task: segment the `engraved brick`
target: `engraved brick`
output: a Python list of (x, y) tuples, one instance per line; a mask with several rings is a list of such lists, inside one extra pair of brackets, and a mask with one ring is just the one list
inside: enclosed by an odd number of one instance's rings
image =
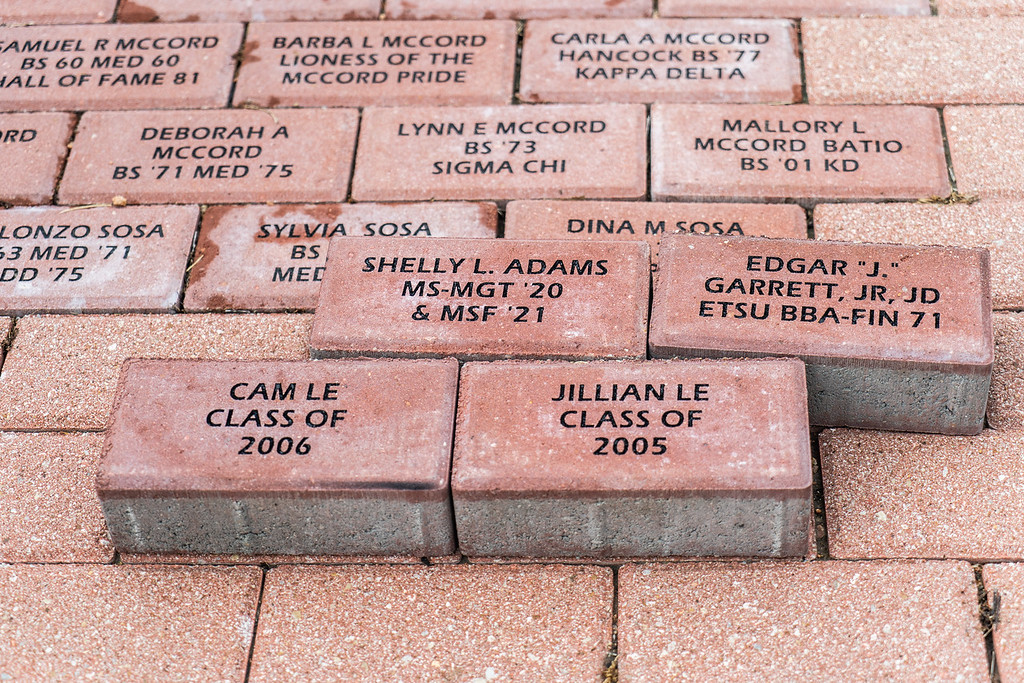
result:
[(117, 19), (122, 22), (183, 21), (279, 21), (312, 20), (322, 21), (335, 20), (376, 19), (380, 11), (380, 0), (216, 0), (212, 3), (205, 0), (121, 0)]
[(649, 243), (655, 270), (658, 244), (662, 236), (677, 233), (713, 235), (806, 238), (807, 224), (805, 213), (799, 206), (788, 204), (736, 204), (592, 201), (517, 200), (506, 205), (505, 238), (522, 239), (640, 240)]
[(170, 311), (177, 305), (199, 215), (198, 206), (147, 206), (117, 209), (93, 208), (73, 211), (53, 206), (0, 211), (0, 251), (3, 261), (0, 271), (0, 311), (19, 315), (36, 312), (151, 312)]
[[(235, 66), (233, 56), (241, 44), (243, 27), (239, 24), (204, 24), (132, 26), (109, 24), (90, 26), (0, 28), (0, 82), (4, 95), (0, 102), (0, 109), (7, 111), (30, 110), (78, 110), (224, 106), (227, 102)], [(31, 48), (40, 43), (53, 50), (41, 52)]]
[(369, 108), (364, 111), (351, 197), (357, 201), (407, 201), (437, 199), (603, 198), (642, 199), (646, 189), (646, 114), (643, 105), (557, 105), (478, 108), (429, 107)]
[(309, 342), (315, 355), (455, 356), (468, 359), (519, 358), (644, 358), (649, 290), (649, 247), (644, 243), (449, 239), (427, 240), (394, 240), (364, 237), (333, 241)]
[(685, 20), (640, 19), (627, 21), (619, 19), (529, 21), (525, 30), (519, 95), (527, 102), (795, 102), (802, 98), (800, 65), (794, 24), (781, 20), (709, 19)]
[(235, 103), (250, 102), (271, 106), (448, 105), (508, 104), (511, 98), (516, 57), (516, 27), (511, 21), (479, 21), (475, 22), (359, 22), (327, 23), (319, 22), (252, 24), (247, 32), (245, 53), (233, 98)]
[(837, 107), (798, 105), (779, 107), (756, 105), (657, 105), (652, 108), (652, 195), (657, 199), (698, 199), (703, 201), (738, 199), (798, 199), (808, 202), (830, 199), (908, 199), (948, 194), (950, 188), (938, 115), (935, 110), (921, 107)]
[(1024, 18), (963, 18), (921, 17), (915, 18), (840, 19), (810, 19), (802, 24), (802, 30), (808, 102), (824, 104), (886, 103), (901, 104), (1013, 103), (1024, 101), (1024, 56), (1020, 51), (1020, 36), (1024, 31)]
[(0, 197), (0, 201), (16, 204), (30, 204), (49, 203), (52, 198), (60, 168), (67, 153), (67, 146), (74, 124), (74, 115), (61, 113), (34, 113), (30, 114), (0, 114)]
[(132, 551), (177, 551), (229, 553), (444, 555), (454, 549), (448, 478), (459, 364), (452, 359), (428, 361), (405, 360), (293, 362), (128, 361), (123, 368), (100, 465), (98, 491), (115, 547)]
[(1024, 14), (1024, 1), (1020, 0), (937, 0), (938, 11), (941, 16), (957, 15), (964, 16), (983, 16), (1016, 15)]
[(467, 364), (462, 373), (452, 477), (452, 492), (461, 550), (470, 555), (533, 556), (797, 556), (806, 553), (811, 510), (811, 469), (803, 363), (791, 359), (767, 361), (714, 361), (559, 363), (500, 362)]
[(486, 0), (388, 0), (385, 9), (387, 19), (500, 19), (504, 18), (531, 19), (572, 16), (577, 17), (627, 17), (650, 16), (652, 8), (651, 0), (530, 0), (508, 0), (499, 4)]
[(966, 194), (1019, 200), (1024, 190), (1024, 139), (1019, 135), (1024, 126), (1024, 107), (1016, 106), (986, 107), (949, 107), (944, 110), (944, 115), (953, 169), (959, 191)]
[(113, 15), (117, 0), (84, 0), (74, 3), (69, 3), (64, 0), (7, 0), (0, 8), (0, 24), (20, 24), (24, 23), (43, 24), (72, 24), (107, 22)]
[(418, 237), (496, 237), (497, 210), (494, 204), (444, 203), (405, 204), (279, 205), (271, 207), (260, 205), (210, 207), (205, 213), (184, 303), (187, 310), (255, 309), (259, 310), (312, 309), (316, 306), (330, 239), (351, 236)]
[(1017, 202), (983, 201), (972, 205), (960, 204), (948, 206), (898, 203), (817, 205), (814, 211), (814, 229), (819, 239), (861, 242), (943, 245), (986, 249), (990, 250), (993, 305), (995, 309), (1024, 309), (1024, 204)]
[(271, 112), (235, 110), (182, 111), (88, 112), (82, 118), (60, 191), (60, 203), (91, 203), (122, 195), (131, 203), (220, 203), (266, 201), (269, 197), (281, 202), (340, 201), (346, 196), (359, 112), (349, 109), (294, 109)]
[(987, 251), (979, 250), (744, 238), (713, 238), (678, 234), (663, 240), (651, 315), (650, 348), (652, 356), (799, 356), (806, 361), (811, 424), (976, 435), (982, 427), (994, 356)]
[(670, 0), (659, 0), (659, 15), (665, 17), (722, 17), (726, 16), (745, 17), (790, 17), (795, 18), (819, 16), (832, 16), (893, 15), (900, 16), (931, 15), (929, 0), (753, 0)]

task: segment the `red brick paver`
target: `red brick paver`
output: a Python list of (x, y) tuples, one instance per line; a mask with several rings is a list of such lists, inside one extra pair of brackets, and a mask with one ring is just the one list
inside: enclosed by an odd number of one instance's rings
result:
[(706, 16), (718, 17), (725, 16), (750, 17), (795, 17), (861, 15), (930, 15), (929, 0), (659, 0), (659, 14), (664, 17), (677, 16), (689, 17)]
[(83, 0), (71, 4), (63, 0), (8, 0), (0, 9), (0, 23), (5, 24), (68, 24), (105, 22), (111, 18), (117, 4), (117, 0)]
[(501, 18), (532, 19), (571, 16), (624, 17), (647, 16), (651, 14), (652, 6), (651, 0), (504, 0), (499, 3), (488, 0), (390, 0), (385, 7), (387, 19), (488, 19)]
[(936, 5), (941, 16), (949, 15), (976, 16), (1011, 15), (1024, 15), (1024, 2), (1020, 0), (937, 0)]
[(380, 10), (380, 0), (216, 0), (212, 2), (205, 0), (121, 0), (118, 12), (118, 20), (122, 22), (181, 21), (247, 21), (334, 20), (376, 19)]
[(1019, 200), (1024, 192), (1024, 140), (1020, 133), (1024, 128), (1024, 107), (1016, 106), (990, 107), (949, 107), (943, 110), (951, 158), (959, 192), (964, 194)]

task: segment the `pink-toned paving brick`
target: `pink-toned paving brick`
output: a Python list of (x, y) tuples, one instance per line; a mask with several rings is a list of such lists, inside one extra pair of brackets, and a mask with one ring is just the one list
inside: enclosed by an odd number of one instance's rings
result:
[(376, 19), (380, 11), (380, 0), (216, 0), (212, 2), (205, 0), (122, 0), (119, 6), (118, 17), (119, 22), (184, 21), (259, 21), (332, 20)]
[(1024, 1), (1020, 0), (936, 0), (939, 16), (983, 16), (1006, 15), (1024, 15)]
[[(303, 22), (254, 24), (248, 28), (243, 59), (232, 101), (236, 103), (250, 102), (270, 106), (465, 105), (508, 104), (511, 99), (516, 59), (516, 26), (512, 21), (478, 21), (474, 22)], [(340, 51), (343, 59), (335, 62)]]
[(947, 206), (937, 205), (893, 203), (883, 204), (818, 204), (814, 210), (814, 230), (817, 239), (861, 242), (941, 245), (989, 249), (991, 260), (992, 305), (994, 309), (1024, 309), (1024, 203), (983, 201), (972, 205), (960, 204)]
[(342, 201), (346, 196), (359, 116), (356, 109), (283, 109), (273, 111), (231, 110), (183, 110), (112, 112), (88, 112), (83, 115), (58, 195), (62, 204), (109, 202), (116, 195), (132, 203), (214, 203), (274, 201)]
[[(121, 109), (211, 107), (226, 106), (235, 66), (233, 55), (242, 43), (242, 24), (133, 25), (107, 24), (92, 26), (61, 26), (0, 28), (0, 82), (4, 93), (0, 108), (8, 111)], [(31, 47), (40, 44), (55, 47), (52, 52), (37, 53)]]
[(0, 201), (13, 204), (34, 204), (49, 203), (53, 195), (60, 169), (68, 150), (68, 144), (76, 118), (72, 114), (58, 113), (28, 113), (24, 114), (0, 114)]
[(0, 623), (0, 649), (4, 654), (0, 672), (9, 680), (151, 680), (174, 681), (197, 680), (244, 680), (260, 588), (261, 570), (254, 568), (137, 567), (82, 565), (0, 565), (0, 614), (7, 615)]
[(105, 22), (111, 18), (117, 4), (117, 0), (82, 0), (71, 4), (63, 0), (6, 0), (0, 8), (0, 24), (21, 24), (25, 23), (40, 24), (73, 24)]
[(986, 107), (948, 107), (943, 111), (953, 170), (959, 191), (965, 194), (1018, 200), (1024, 192), (1024, 139), (1019, 132), (1024, 129), (1024, 106), (990, 106)]
[(918, 18), (810, 19), (802, 23), (804, 57), (808, 101), (815, 104), (907, 103), (911, 104), (1008, 103), (1024, 101), (1024, 61), (1019, 38), (1024, 30), (1024, 18), (971, 19), (923, 17)]
[(564, 19), (526, 23), (519, 97), (529, 102), (795, 102), (802, 98), (801, 79), (795, 25), (785, 20), (718, 19), (675, 20), (641, 19), (626, 21), (619, 19)]
[(95, 487), (98, 458), (103, 441), (102, 435), (89, 433), (69, 434), (0, 433), (0, 451), (3, 457), (0, 475), (0, 562), (108, 562), (113, 558), (114, 550), (107, 537), (107, 532)]
[(995, 429), (1024, 429), (1024, 313), (994, 315), (994, 325), (996, 356), (988, 406), (987, 419), (989, 426)]
[(665, 17), (735, 16), (740, 17), (788, 17), (886, 15), (907, 16), (931, 14), (929, 0), (659, 0), (659, 15)]
[(967, 563), (822, 562), (800, 563), (756, 563), (752, 564), (718, 563), (663, 565), (626, 565), (619, 572), (619, 680), (623, 683), (674, 680), (790, 681), (795, 680), (940, 680), (989, 681), (973, 571)]
[(1019, 456), (1024, 448), (1024, 431), (984, 431), (980, 436), (964, 437), (842, 430), (827, 430), (820, 435), (821, 464), (831, 555), (843, 559), (882, 558), (959, 558), (975, 560), (1003, 560), (1024, 558), (1024, 533), (1019, 522), (1024, 512), (1024, 467)]
[(998, 609), (993, 618), (993, 642), (1000, 678), (1004, 681), (1017, 681), (1024, 680), (1024, 564), (990, 564), (984, 566), (982, 572), (984, 585), (987, 592), (989, 605), (992, 610), (998, 603)]
[(568, 683), (600, 679), (612, 637), (612, 570), (600, 567), (462, 565), (449, 567), (285, 567), (268, 572), (252, 664), (251, 681), (331, 679), (369, 682), (416, 681), (538, 681)]
[(385, 9), (387, 19), (491, 19), (500, 18), (533, 19), (571, 16), (576, 17), (592, 16), (599, 17), (627, 17), (650, 16), (652, 8), (651, 0), (505, 0), (499, 3), (488, 0), (388, 0)]
[(308, 337), (312, 315), (132, 315), (114, 316), (84, 315), (80, 316), (35, 316), (19, 319), (17, 337), (0, 374), (0, 429), (30, 430), (105, 429), (121, 365), (128, 358), (201, 358), (227, 360), (308, 358)]

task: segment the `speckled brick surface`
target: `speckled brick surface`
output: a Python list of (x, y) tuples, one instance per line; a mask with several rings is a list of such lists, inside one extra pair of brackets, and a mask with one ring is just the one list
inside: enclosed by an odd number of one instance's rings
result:
[(1024, 680), (1024, 564), (990, 564), (983, 568), (983, 580), (990, 609), (997, 609), (993, 637), (995, 653), (1002, 681), (1015, 681)]
[(993, 429), (1024, 429), (1024, 314), (1016, 313), (994, 315), (994, 327), (996, 350), (996, 359), (988, 405), (987, 422)]
[(72, 565), (50, 566), (13, 565), (0, 567), (0, 658), (0, 679), (17, 681), (62, 680), (159, 681), (216, 680), (244, 680), (260, 584), (259, 568), (209, 568), (93, 566)]
[(627, 565), (619, 573), (619, 680), (623, 683), (672, 680), (786, 681), (799, 680), (937, 680), (988, 681), (987, 666), (972, 570), (968, 563), (822, 563), (760, 564)]
[(213, 315), (33, 316), (19, 319), (16, 338), (0, 376), (0, 429), (34, 430), (103, 429), (106, 425), (122, 361), (134, 357), (160, 358), (253, 359), (308, 359), (308, 336), (312, 315), (257, 315), (243, 316)]
[(986, 431), (975, 437), (961, 437), (827, 429), (820, 437), (821, 466), (831, 555), (836, 558), (959, 558), (975, 560), (1024, 559), (1024, 529), (1019, 522), (1024, 514), (1024, 431)]
[(913, 18), (809, 19), (802, 26), (808, 101), (817, 104), (905, 103), (912, 104), (1005, 103), (1024, 101), (1024, 53), (1020, 48), (1020, 37), (1024, 30), (1024, 18), (956, 18), (922, 17)]
[(412, 567), (279, 568), (268, 572), (250, 681), (327, 680), (371, 682), (412, 681), (543, 681), (550, 683), (600, 680), (612, 633), (612, 572), (608, 568), (552, 566), (529, 567), (460, 565), (451, 567)]
[(967, 195), (1013, 199), (1020, 199), (1024, 190), (1024, 138), (1019, 134), (1024, 128), (1024, 106), (988, 106), (984, 107), (948, 107), (943, 111), (952, 165), (956, 178), (958, 191)]
[(1020, 0), (937, 0), (936, 5), (940, 15), (979, 16), (1014, 15), (1024, 15), (1024, 3)]

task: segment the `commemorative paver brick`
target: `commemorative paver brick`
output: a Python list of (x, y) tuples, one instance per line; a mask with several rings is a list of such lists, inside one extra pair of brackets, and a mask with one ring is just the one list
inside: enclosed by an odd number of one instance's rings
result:
[(252, 24), (248, 30), (243, 59), (233, 97), (235, 103), (250, 102), (270, 106), (454, 105), (508, 104), (511, 99), (516, 59), (516, 26), (510, 21), (424, 22), (305, 22)]
[(964, 562), (916, 563), (877, 562), (871, 563), (836, 562), (774, 563), (708, 563), (624, 566), (619, 572), (619, 675), (622, 682), (683, 679), (708, 680), (988, 680), (988, 669), (972, 568)]
[(117, 17), (120, 22), (183, 21), (249, 21), (254, 22), (269, 21), (377, 19), (380, 11), (380, 0), (217, 0), (211, 3), (206, 0), (121, 0)]
[(333, 568), (291, 567), (273, 569), (268, 573), (251, 671), (251, 681), (274, 681), (286, 678), (329, 678), (366, 681), (579, 681), (600, 680), (612, 635), (612, 571), (603, 567), (525, 567), (460, 565), (449, 567), (351, 567)]
[(444, 555), (455, 549), (448, 479), (459, 365), (455, 360), (295, 361), (247, 361), (243, 362), (132, 360), (123, 367), (100, 466), (98, 491), (115, 547), (135, 552), (174, 551), (225, 553)]
[(499, 4), (486, 0), (390, 0), (386, 4), (385, 11), (387, 19), (412, 19), (416, 20), (439, 19), (493, 19), (498, 18), (531, 19), (572, 16), (617, 17), (650, 16), (652, 9), (652, 0), (508, 0)]
[(1024, 102), (1024, 57), (1021, 53), (1019, 37), (1024, 30), (1024, 18), (961, 18), (921, 17), (916, 18), (810, 19), (802, 23), (802, 30), (808, 101), (814, 104), (908, 104), (1009, 103)]
[(0, 425), (1, 429), (34, 431), (96, 429), (106, 428), (122, 361), (131, 358), (196, 358), (218, 360), (281, 359), (308, 359), (310, 315), (167, 315), (123, 315), (29, 316), (18, 320), (18, 334), (0, 374)]
[(983, 567), (982, 572), (990, 609), (999, 609), (993, 621), (993, 645), (1001, 679), (1009, 681), (1020, 680), (1024, 675), (1024, 564), (990, 564)]
[(69, 3), (64, 0), (8, 0), (0, 9), (0, 24), (73, 24), (105, 22), (112, 18), (118, 0), (84, 0), (74, 3)]
[(0, 114), (0, 201), (12, 204), (35, 204), (50, 203), (62, 165), (68, 151), (67, 145), (74, 127), (75, 116), (64, 113), (28, 113), (24, 114)]
[(569, 198), (641, 199), (646, 192), (646, 110), (641, 104), (612, 104), (604, 105), (553, 105), (494, 107), (427, 107), (367, 108), (363, 113), (352, 193), (354, 201), (396, 201), (478, 199), (487, 200)]
[(261, 573), (258, 568), (135, 567), (83, 565), (0, 565), (0, 612), (9, 616), (0, 623), (0, 651), (4, 651), (3, 673), (12, 680), (195, 680), (199, 679), (242, 680), (245, 674), (260, 590)]
[(0, 211), (0, 310), (12, 314), (26, 314), (44, 312), (167, 312), (177, 305), (199, 215), (198, 206), (148, 206), (115, 209), (95, 208), (72, 211), (57, 207), (38, 207)]
[(786, 20), (712, 19), (681, 20), (641, 19), (627, 21), (616, 19), (528, 21), (525, 29), (519, 97), (528, 102), (790, 102), (801, 100), (802, 90), (795, 26)]
[(996, 349), (996, 361), (994, 369), (987, 416), (988, 426), (997, 429), (1024, 429), (1024, 315), (1017, 313), (1005, 313), (994, 315), (994, 326)]
[(651, 192), (654, 199), (667, 200), (729, 201), (737, 199), (800, 200), (805, 203), (831, 199), (912, 199), (949, 193), (950, 188), (938, 113), (925, 107), (842, 107), (795, 105), (782, 107), (762, 105), (689, 105), (657, 104), (652, 107), (651, 160)]
[(315, 308), (326, 264), (328, 246), (331, 239), (352, 236), (415, 237), (496, 237), (497, 211), (494, 203), (439, 203), (414, 204), (256, 205), (210, 207), (205, 212), (184, 302), (186, 310), (252, 309), (257, 310), (287, 310)]
[(954, 248), (868, 245), (833, 242), (672, 235), (662, 241), (651, 316), (649, 342), (652, 357), (799, 356), (806, 361), (811, 424), (975, 435), (982, 429), (994, 355), (987, 251)]
[(967, 195), (976, 195), (1014, 200), (1019, 199), (1024, 191), (1024, 142), (1019, 133), (1024, 127), (1024, 106), (992, 106), (988, 107), (948, 107), (943, 111), (953, 169), (957, 182), (958, 191)]
[(594, 359), (599, 358), (645, 358), (650, 272), (649, 248), (646, 243), (494, 240), (463, 239), (407, 240), (363, 237), (333, 241), (315, 315), (309, 344), (315, 356), (456, 356), (462, 359), (528, 358)]
[(807, 532), (811, 519), (811, 469), (803, 363), (790, 359), (774, 360), (565, 363), (509, 362), (467, 364), (462, 371), (451, 488), (461, 550), (468, 555), (497, 556), (799, 556), (807, 551)]
[(1024, 445), (1024, 430), (984, 431), (980, 436), (965, 437), (844, 430), (826, 430), (819, 438), (831, 556), (839, 558), (959, 558), (980, 561), (1024, 559), (1024, 535), (1018, 522), (1024, 511), (1024, 473), (1019, 456)]
[(226, 106), (235, 66), (233, 55), (242, 43), (242, 24), (214, 24), (134, 25), (106, 24), (93, 26), (60, 26), (0, 28), (0, 109), (6, 111), (122, 109), (212, 107)]
[(131, 203), (194, 203), (342, 201), (346, 196), (359, 116), (356, 109), (286, 109), (267, 111), (233, 109), (229, 110), (94, 112), (84, 113), (59, 191), (60, 204), (94, 203), (121, 196)]
[(993, 307), (997, 309), (1024, 309), (1024, 204), (1017, 202), (983, 201), (972, 205), (962, 204), (947, 206), (896, 203), (882, 204), (820, 204), (814, 208), (814, 231), (817, 239), (862, 242), (940, 245), (988, 249), (990, 253)]
[(702, 16), (719, 17), (727, 16), (748, 17), (789, 17), (796, 18), (818, 16), (832, 16), (893, 15), (900, 16), (931, 15), (929, 0), (752, 0), (659, 0), (659, 15), (665, 17), (698, 17)]

